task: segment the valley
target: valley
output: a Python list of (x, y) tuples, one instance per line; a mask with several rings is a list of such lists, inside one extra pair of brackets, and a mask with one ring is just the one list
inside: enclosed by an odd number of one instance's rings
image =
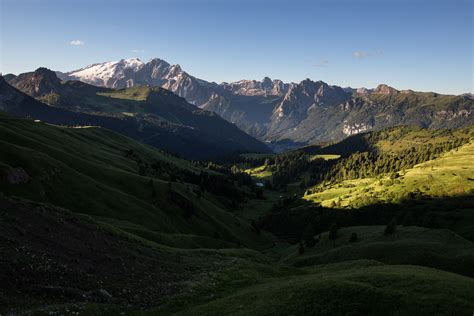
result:
[[(474, 218), (472, 151), (473, 127), (454, 130), (432, 130), (402, 127), (357, 135), (340, 142), (279, 154), (243, 154), (221, 163), (190, 161), (176, 157), (101, 127), (73, 128), (0, 115), (2, 150), (0, 154), (1, 192), (2, 280), (0, 290), (2, 312), (14, 311), (27, 314), (58, 313), (105, 314), (124, 312), (134, 315), (203, 314), (277, 314), (317, 312), (323, 315), (350, 310), (359, 313), (379, 313), (389, 305), (396, 314), (432, 313), (442, 307), (442, 312), (465, 314), (473, 308)], [(366, 151), (376, 157), (397, 156), (410, 152), (414, 146), (422, 162), (375, 174), (367, 173), (345, 177), (333, 173)], [(392, 232), (386, 231), (395, 218)], [(423, 148), (431, 148), (427, 157)]]
[(236, 1), (0, 0), (0, 316), (364, 316), (474, 316), (474, 169), (473, 0), (396, 0)]

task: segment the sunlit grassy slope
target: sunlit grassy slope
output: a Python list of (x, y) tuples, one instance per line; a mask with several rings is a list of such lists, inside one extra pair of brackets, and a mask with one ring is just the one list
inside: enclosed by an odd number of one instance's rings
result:
[(411, 193), (415, 192), (427, 196), (436, 197), (459, 196), (473, 193), (474, 189), (474, 143), (472, 142), (444, 154), (439, 158), (422, 163), (401, 173), (399, 177), (391, 180), (388, 176), (377, 178), (368, 178), (342, 181), (336, 184), (325, 184), (316, 187), (323, 191), (304, 196), (307, 200), (316, 202), (328, 207), (334, 202), (343, 207), (358, 207), (379, 202), (398, 202), (408, 198)]
[[(245, 172), (259, 180), (271, 180), (272, 176), (272, 171), (266, 169), (264, 165), (245, 169)], [(316, 154), (314, 155), (308, 155), (309, 160), (321, 159), (328, 160), (332, 160), (340, 158), (340, 155), (336, 154)], [(255, 158), (259, 159), (266, 156), (270, 156), (267, 154), (243, 154), (241, 155), (250, 158)]]

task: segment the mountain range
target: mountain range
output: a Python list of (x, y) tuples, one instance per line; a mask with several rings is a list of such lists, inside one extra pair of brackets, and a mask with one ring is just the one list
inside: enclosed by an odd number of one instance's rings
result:
[(17, 76), (6, 76), (10, 83), (0, 77), (0, 110), (22, 117), (28, 117), (55, 124), (72, 125), (92, 125), (106, 127), (148, 144), (189, 159), (207, 159), (242, 152), (269, 152), (268, 147), (210, 111), (203, 110), (189, 103), (184, 99), (165, 89), (157, 87), (136, 87), (125, 89), (113, 89), (98, 87), (78, 81), (61, 81), (54, 72), (44, 68), (40, 68), (35, 71)]
[(254, 80), (243, 80), (231, 83), (220, 83), (210, 82), (194, 77), (182, 69), (180, 65), (172, 65), (161, 59), (153, 59), (146, 63), (136, 58), (95, 64), (69, 72), (57, 72), (58, 77), (63, 80), (77, 80), (97, 86), (118, 89), (140, 86), (158, 86), (171, 91), (200, 108), (214, 112), (256, 138), (268, 143), (287, 141), (299, 144), (305, 144), (340, 140), (348, 136), (370, 130), (376, 130), (395, 125), (413, 125), (429, 128), (457, 127), (474, 123), (472, 110), (473, 102), (472, 96), (468, 94), (458, 96), (408, 90), (401, 90), (382, 84), (373, 89), (360, 88), (356, 89), (340, 87), (323, 82), (306, 79), (298, 83), (286, 83), (280, 80), (273, 80), (267, 77), (260, 81)]

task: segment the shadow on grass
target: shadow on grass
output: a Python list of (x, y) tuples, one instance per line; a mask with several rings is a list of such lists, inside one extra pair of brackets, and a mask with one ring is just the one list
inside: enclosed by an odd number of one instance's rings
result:
[(299, 199), (286, 206), (275, 207), (269, 214), (260, 218), (258, 223), (262, 229), (269, 231), (284, 240), (293, 243), (298, 242), (308, 225), (312, 225), (316, 234), (326, 231), (335, 223), (341, 227), (375, 225), (387, 225), (394, 217), (399, 224), (433, 228), (445, 228), (453, 231), (465, 238), (474, 241), (474, 194), (442, 198), (416, 198), (403, 201), (397, 204), (393, 203), (378, 203), (355, 209), (346, 208), (342, 209), (321, 207), (303, 199)]

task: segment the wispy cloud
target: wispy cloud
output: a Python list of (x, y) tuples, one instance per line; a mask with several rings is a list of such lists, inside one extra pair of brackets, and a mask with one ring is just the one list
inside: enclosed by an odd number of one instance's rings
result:
[(71, 45), (76, 46), (84, 46), (85, 44), (85, 42), (81, 40), (72, 40), (70, 43)]
[(135, 53), (143, 53), (146, 51), (143, 49), (133, 49), (132, 52)]
[(358, 59), (362, 59), (368, 57), (370, 54), (368, 52), (364, 51), (354, 51), (352, 55), (354, 55), (352, 56)]
[(365, 51), (355, 51), (351, 54), (357, 59), (362, 59), (370, 57), (379, 56), (383, 55), (383, 51), (381, 50), (377, 50), (373, 52)]
[(321, 68), (328, 67), (329, 63), (329, 60), (325, 59), (321, 59), (320, 61), (312, 65), (315, 67)]

